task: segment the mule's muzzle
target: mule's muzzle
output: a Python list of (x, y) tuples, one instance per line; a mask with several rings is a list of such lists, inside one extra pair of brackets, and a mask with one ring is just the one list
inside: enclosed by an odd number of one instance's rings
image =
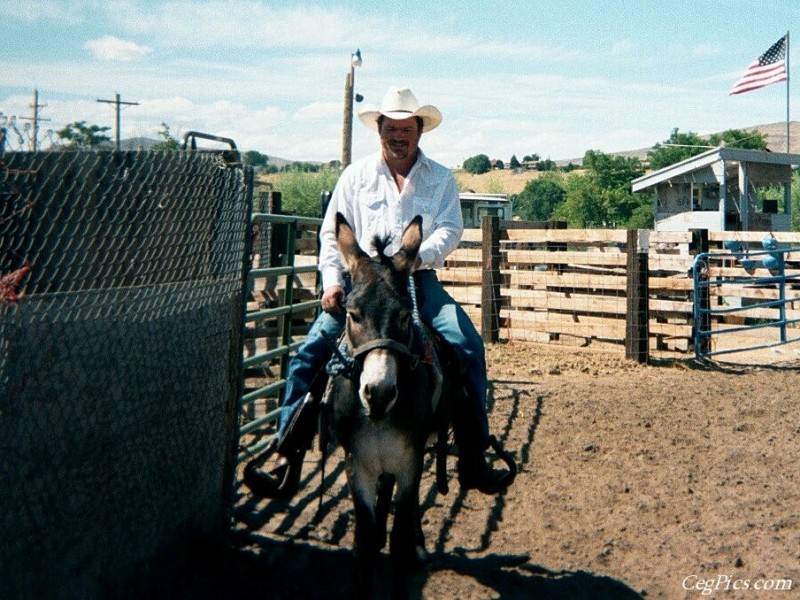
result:
[(396, 384), (392, 382), (378, 381), (380, 382), (367, 383), (363, 384), (360, 391), (361, 400), (367, 415), (374, 420), (380, 420), (386, 417), (396, 402), (398, 394), (398, 389)]

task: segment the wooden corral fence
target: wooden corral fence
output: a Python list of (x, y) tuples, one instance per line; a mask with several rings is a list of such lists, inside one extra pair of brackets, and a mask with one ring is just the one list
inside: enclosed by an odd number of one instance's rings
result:
[[(465, 309), (487, 342), (517, 340), (599, 347), (644, 363), (659, 352), (691, 352), (694, 344), (694, 294), (692, 266), (697, 253), (722, 251), (731, 238), (760, 248), (765, 232), (655, 232), (647, 230), (566, 229), (563, 223), (502, 222), (496, 217), (484, 217), (481, 229), (466, 229), (460, 246), (437, 273), (447, 290)], [(255, 267), (250, 274), (250, 300), (246, 319), (245, 382), (242, 431), (253, 453), (267, 442), (256, 435), (277, 419), (278, 398), (285, 384), (286, 362), (301, 342), (319, 307), (316, 270), (317, 228), (321, 220), (278, 215), (256, 214), (253, 221), (271, 229), (271, 245), (255, 258)], [(771, 293), (765, 289), (742, 285), (734, 292), (740, 296), (735, 300), (711, 287), (706, 302), (716, 306), (730, 301), (746, 304)], [(719, 316), (719, 322), (765, 317), (773, 309), (755, 308), (734, 317)], [(781, 244), (800, 245), (800, 233), (775, 233)], [(735, 267), (723, 263), (710, 275), (716, 277)], [(787, 318), (800, 317), (800, 306), (789, 306)]]
[[(644, 362), (652, 351), (687, 351), (693, 346), (693, 280), (691, 270), (695, 254), (713, 249), (722, 251), (725, 242), (733, 238), (760, 247), (765, 232), (656, 232), (645, 230), (567, 229), (548, 223), (501, 222), (495, 217), (485, 217), (481, 228), (466, 230), (460, 248), (454, 252), (438, 275), (453, 297), (463, 305), (474, 322), (480, 325), (485, 341), (516, 340), (599, 346), (626, 352), (626, 356)], [(800, 244), (800, 234), (782, 233), (774, 235), (781, 243)], [(742, 302), (765, 292), (742, 287)]]

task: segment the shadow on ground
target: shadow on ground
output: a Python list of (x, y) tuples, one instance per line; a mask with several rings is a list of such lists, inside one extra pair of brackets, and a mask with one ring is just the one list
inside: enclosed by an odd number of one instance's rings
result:
[[(307, 599), (346, 600), (355, 597), (355, 588), (352, 581), (352, 558), (349, 549), (319, 547), (308, 544), (261, 539), (254, 543), (251, 538), (249, 549), (233, 549), (221, 554), (210, 554), (194, 557), (179, 578), (180, 584), (164, 591), (164, 596), (176, 600), (208, 600), (233, 596), (268, 598), (274, 600)], [(644, 597), (618, 580), (582, 571), (568, 571), (554, 572), (531, 563), (526, 555), (509, 555), (491, 554), (478, 556), (456, 553), (432, 555), (430, 564), (419, 573), (412, 584), (411, 599), (423, 599), (425, 584), (439, 572), (448, 571), (484, 590), (485, 597), (508, 599), (611, 600), (632, 600)], [(387, 556), (382, 554), (376, 580), (386, 582), (391, 575)], [(389, 598), (387, 593), (377, 589), (375, 599)]]
[[(239, 486), (234, 515), (235, 525), (223, 550), (198, 549), (174, 585), (164, 594), (172, 600), (201, 600), (241, 596), (277, 600), (302, 598), (334, 600), (355, 598), (352, 556), (347, 536), (352, 524), (352, 511), (341, 462), (332, 461), (325, 473), (319, 466), (305, 469), (300, 493), (289, 502), (264, 503)], [(515, 549), (498, 549), (493, 538), (507, 509), (505, 495), (500, 495), (478, 516), (467, 507), (467, 494), (456, 489), (442, 500), (432, 485), (421, 497), (423, 512), (438, 510), (440, 525), (427, 535), (430, 561), (413, 579), (410, 598), (530, 598), (570, 600), (629, 600), (643, 596), (619, 580), (585, 571), (553, 571), (530, 562), (530, 556)], [(524, 382), (492, 381), (489, 392), (489, 410), (499, 398), (504, 403), (504, 417), (497, 432), (502, 442), (508, 444), (516, 427), (514, 454), (522, 473), (530, 462), (537, 430), (543, 414), (544, 397), (534, 395)], [(462, 520), (468, 519), (477, 533), (475, 548), (454, 548), (447, 543)], [(387, 598), (392, 574), (387, 551), (382, 552), (378, 568), (376, 598)], [(523, 404), (531, 409), (522, 417)], [(431, 462), (425, 468), (432, 471)]]

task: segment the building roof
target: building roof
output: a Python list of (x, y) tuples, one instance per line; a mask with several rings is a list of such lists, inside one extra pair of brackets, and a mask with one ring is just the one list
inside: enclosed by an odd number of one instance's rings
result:
[(632, 185), (632, 191), (637, 192), (646, 190), (659, 184), (695, 171), (720, 161), (730, 161), (785, 165), (800, 165), (800, 154), (777, 153), (758, 150), (718, 147), (707, 151), (633, 180)]

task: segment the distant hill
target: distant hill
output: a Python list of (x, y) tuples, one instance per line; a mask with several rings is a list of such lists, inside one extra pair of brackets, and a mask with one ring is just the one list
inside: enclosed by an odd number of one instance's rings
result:
[[(786, 121), (738, 128), (744, 131), (758, 130), (766, 136), (768, 150), (774, 152), (786, 152)], [(790, 121), (790, 153), (800, 153), (800, 121)], [(617, 156), (629, 158), (635, 157), (645, 161), (648, 152), (653, 149), (649, 147), (608, 153)], [(557, 166), (563, 166), (570, 163), (581, 164), (583, 157), (569, 159), (555, 160)], [(702, 137), (708, 137), (704, 133)]]

